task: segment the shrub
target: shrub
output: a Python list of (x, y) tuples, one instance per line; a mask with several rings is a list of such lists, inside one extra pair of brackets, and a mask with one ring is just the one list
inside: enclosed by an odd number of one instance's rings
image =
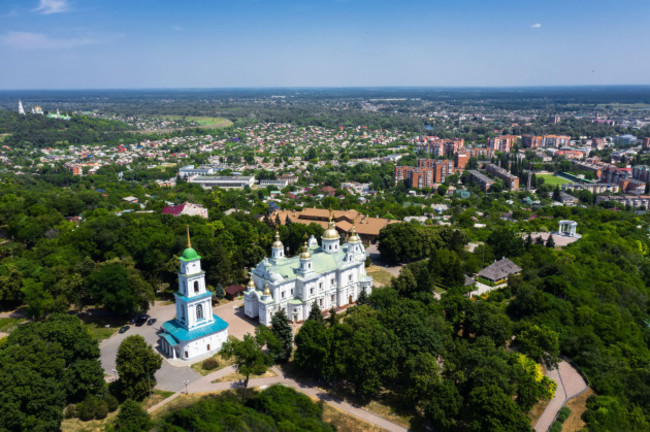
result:
[(561, 423), (563, 423), (569, 416), (571, 412), (571, 410), (567, 407), (565, 406), (561, 408), (559, 412), (556, 420)]
[(119, 406), (119, 402), (117, 398), (110, 394), (104, 397), (105, 400), (108, 408), (108, 411), (111, 412), (115, 411)]
[(203, 361), (202, 365), (203, 369), (207, 370), (211, 370), (215, 369), (219, 367), (219, 363), (217, 359), (213, 357), (207, 359)]
[(558, 421), (555, 421), (550, 427), (548, 432), (561, 432), (562, 430), (562, 423)]
[(68, 419), (77, 417), (76, 408), (75, 410), (75, 405), (70, 405), (64, 409), (64, 418)]
[(105, 401), (101, 400), (99, 400), (95, 408), (95, 413), (94, 417), (97, 419), (102, 419), (106, 417), (109, 411), (108, 406), (108, 405)]
[(89, 395), (85, 400), (77, 405), (75, 410), (77, 415), (80, 420), (84, 421), (88, 421), (94, 419), (95, 415), (96, 403), (96, 397)]

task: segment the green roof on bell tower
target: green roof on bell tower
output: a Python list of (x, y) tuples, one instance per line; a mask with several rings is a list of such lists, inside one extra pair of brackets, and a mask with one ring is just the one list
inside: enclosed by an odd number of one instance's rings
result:
[(186, 225), (187, 233), (187, 247), (183, 252), (180, 258), (181, 260), (186, 261), (192, 261), (196, 260), (201, 259), (201, 258), (195, 250), (191, 247), (191, 243), (189, 231), (189, 225)]

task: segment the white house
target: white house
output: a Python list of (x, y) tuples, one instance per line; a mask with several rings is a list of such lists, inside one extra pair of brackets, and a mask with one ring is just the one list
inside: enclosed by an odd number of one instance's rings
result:
[(201, 258), (191, 246), (188, 226), (188, 246), (180, 257), (179, 288), (178, 292), (174, 293), (176, 305), (176, 318), (164, 323), (162, 327), (163, 331), (160, 335), (160, 345), (162, 352), (172, 358), (178, 358), (188, 360), (210, 353), (218, 352), (228, 336), (227, 323), (212, 312), (212, 301), (213, 293), (206, 289), (205, 278), (205, 273), (201, 268)]

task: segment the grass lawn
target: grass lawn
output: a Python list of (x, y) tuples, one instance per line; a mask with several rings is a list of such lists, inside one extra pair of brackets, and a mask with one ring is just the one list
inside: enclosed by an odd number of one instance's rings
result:
[[(241, 380), (241, 381), (245, 380), (245, 376), (237, 372), (233, 372), (233, 373), (226, 375), (211, 382), (211, 383), (224, 382), (236, 381)], [(273, 377), (277, 376), (276, 373), (269, 369), (264, 374), (260, 375), (250, 375), (250, 379), (264, 378)]]
[[(233, 391), (229, 390), (225, 392), (213, 393), (203, 393), (181, 394), (173, 400), (164, 405), (157, 410), (151, 413), (152, 419), (155, 421), (163, 416), (172, 410), (184, 408), (194, 404), (204, 398), (217, 397), (227, 392), (238, 394)], [(254, 395), (255, 391), (251, 389), (249, 392), (250, 396)]]
[(14, 318), (8, 317), (6, 318), (0, 318), (0, 331), (3, 332), (8, 332), (16, 326), (27, 320), (24, 318)]
[(230, 365), (234, 364), (234, 358), (227, 360), (222, 357), (217, 352), (212, 358), (218, 360), (219, 366), (213, 369), (209, 370), (203, 368), (203, 361), (206, 360), (199, 361), (191, 365), (191, 368), (203, 376), (210, 374)]
[[(104, 319), (82, 320), (84, 326), (88, 329), (92, 336), (100, 342), (110, 337), (119, 330), (120, 327), (127, 324), (122, 320), (116, 320), (113, 318), (109, 319), (108, 318)], [(105, 326), (109, 325), (109, 327)]]
[(540, 175), (542, 174), (535, 176), (538, 178), (542, 178), (544, 179), (544, 183), (554, 187), (558, 185), (572, 183), (571, 181), (555, 175), (550, 174), (546, 174)]
[(155, 389), (151, 397), (145, 399), (142, 403), (142, 408), (147, 410), (153, 406), (166, 399), (175, 393), (171, 391), (166, 391)]
[(384, 286), (389, 286), (392, 276), (393, 275), (379, 266), (372, 265), (365, 269), (368, 275), (373, 277), (373, 280)]
[(323, 404), (323, 411), (322, 420), (335, 426), (336, 426), (337, 430), (349, 432), (381, 432), (383, 429), (368, 423), (356, 417), (346, 413), (328, 404)]

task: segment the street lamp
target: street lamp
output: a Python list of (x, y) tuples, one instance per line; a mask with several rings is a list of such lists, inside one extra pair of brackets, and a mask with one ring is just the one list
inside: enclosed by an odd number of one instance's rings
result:
[(190, 382), (190, 381), (186, 379), (187, 380), (184, 380), (186, 394), (188, 394), (188, 389), (187, 387)]

